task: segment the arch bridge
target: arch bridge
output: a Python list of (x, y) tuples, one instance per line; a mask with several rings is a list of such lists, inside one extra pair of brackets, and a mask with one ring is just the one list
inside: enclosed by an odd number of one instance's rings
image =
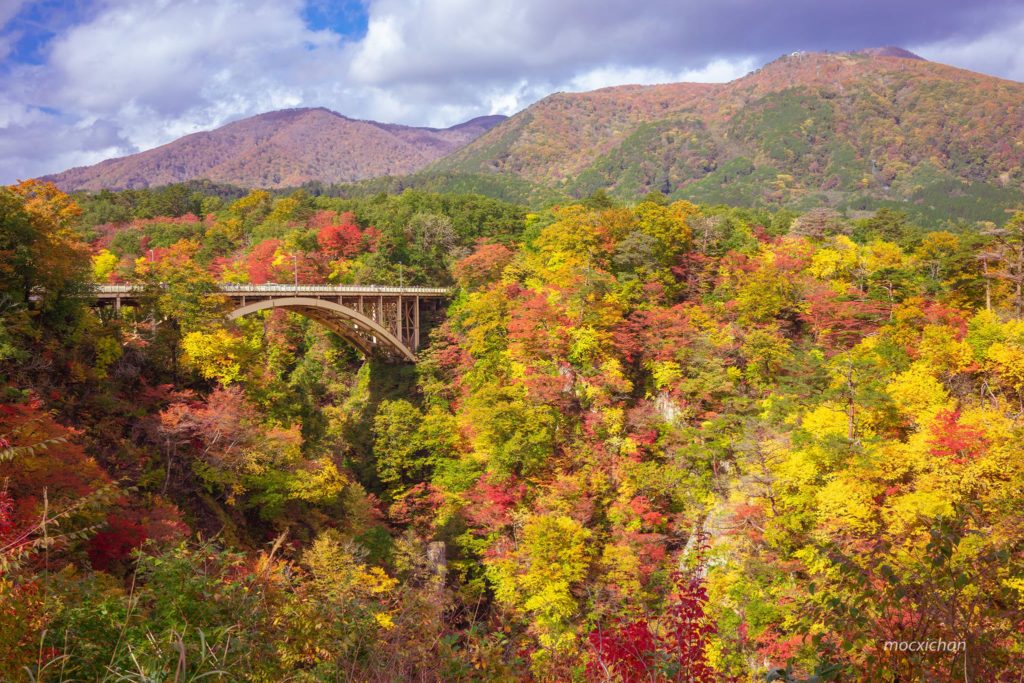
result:
[[(423, 337), (424, 327), (437, 321), (443, 313), (445, 300), (451, 295), (447, 288), (379, 286), (375, 285), (286, 285), (274, 284), (252, 285), (220, 284), (217, 293), (231, 300), (235, 306), (227, 318), (234, 320), (262, 310), (284, 309), (301, 314), (319, 323), (351, 343), (365, 355), (395, 362), (415, 362)], [(97, 285), (94, 293), (96, 305), (109, 305), (118, 310), (124, 305), (136, 305), (147, 293), (145, 288), (132, 285)]]

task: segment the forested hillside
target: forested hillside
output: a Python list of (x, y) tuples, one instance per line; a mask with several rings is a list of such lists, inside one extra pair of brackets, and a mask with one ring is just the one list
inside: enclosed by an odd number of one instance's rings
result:
[(153, 149), (87, 166), (70, 169), (46, 178), (66, 191), (139, 188), (200, 180), (263, 188), (292, 187), (311, 181), (331, 183), (351, 182), (373, 177), (410, 174), (462, 146), (503, 120), (504, 116), (482, 116), (445, 129), (406, 126), (353, 119), (324, 108), (305, 108), (274, 111), (236, 121), (214, 130), (195, 133)]
[(623, 86), (582, 93), (553, 93), (431, 167), (450, 173), (487, 174), (583, 197), (602, 187), (618, 198), (634, 201), (653, 190), (691, 201), (751, 206), (789, 206), (804, 210), (821, 205), (856, 210), (903, 204), (906, 211), (931, 221), (949, 219), (1000, 220), (1004, 209), (1015, 207), (1021, 199), (1024, 161), (1024, 85), (931, 62), (899, 50), (870, 50), (852, 53), (796, 53), (782, 57), (737, 80), (722, 84), (681, 83), (649, 86)]
[[(50, 184), (31, 181), (0, 190), (0, 669), (10, 680), (477, 681), (964, 680), (1014, 680), (1024, 656), (1024, 460), (1020, 459), (1024, 387), (1024, 212), (951, 231), (885, 209), (853, 221), (823, 208), (794, 213), (693, 204), (656, 193), (622, 205), (600, 191), (577, 203), (532, 209), (475, 195), (416, 192), (349, 199), (204, 186), (68, 197)], [(451, 303), (415, 366), (370, 361), (307, 318), (279, 310), (228, 322), (216, 282), (289, 282), (451, 285)], [(87, 307), (91, 283), (136, 283), (147, 290), (142, 305), (116, 311)], [(964, 651), (897, 651), (886, 641), (964, 643)]]

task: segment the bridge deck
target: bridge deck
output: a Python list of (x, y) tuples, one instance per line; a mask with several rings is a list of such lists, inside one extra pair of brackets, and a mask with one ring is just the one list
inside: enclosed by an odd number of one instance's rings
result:
[[(396, 295), (432, 298), (447, 298), (452, 292), (447, 288), (423, 287), (406, 287), (375, 285), (315, 285), (265, 284), (261, 285), (233, 284), (223, 284), (218, 287), (218, 293), (231, 297), (294, 296), (392, 296)], [(136, 285), (97, 285), (94, 289), (95, 298), (104, 299), (128, 298), (145, 292), (147, 288)]]

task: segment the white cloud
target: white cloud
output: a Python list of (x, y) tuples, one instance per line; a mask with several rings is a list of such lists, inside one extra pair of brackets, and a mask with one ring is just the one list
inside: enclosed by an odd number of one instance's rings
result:
[(709, 83), (730, 81), (739, 78), (753, 70), (757, 64), (753, 58), (731, 60), (717, 59), (699, 69), (688, 69), (673, 71), (658, 68), (605, 66), (580, 74), (569, 81), (569, 91), (584, 91), (625, 84), (651, 84), (685, 82), (702, 82)]
[(1015, 22), (1011, 22), (1003, 27), (981, 36), (973, 38), (957, 38), (911, 48), (912, 51), (929, 60), (955, 65), (982, 73), (995, 74), (1017, 81), (1024, 81), (1024, 51), (1020, 48), (1024, 36), (1024, 20)]
[(647, 52), (646, 46), (664, 39), (673, 3), (657, 0), (641, 11), (624, 3), (604, 3), (581, 0), (546, 2), (539, 0), (378, 0), (372, 4), (367, 36), (353, 47), (352, 76), (365, 82), (380, 84), (447, 78), (521, 76), (561, 79), (572, 75), (579, 67), (622, 58), (630, 53)]
[(3, 0), (0, 4), (0, 29), (4, 28), (21, 10), (31, 2), (31, 0)]
[(301, 7), (297, 1), (184, 0), (175, 2), (162, 0), (155, 8), (144, 2), (121, 3), (55, 40), (49, 63), (57, 88), (49, 100), (58, 108), (74, 108), (106, 114), (125, 114), (129, 118), (183, 119), (195, 125), (210, 125), (223, 117), (225, 103), (232, 109), (231, 115), (245, 114), (264, 107), (302, 99), (302, 64), (338, 51), (339, 38), (330, 32), (309, 30), (298, 15)]
[[(341, 59), (342, 38), (331, 32), (310, 30), (301, 19), (301, 0), (156, 0), (107, 0), (91, 20), (73, 27), (51, 41), (46, 66), (16, 65), (0, 90), (0, 113), (18, 103), (24, 111), (17, 125), (0, 131), (0, 137), (9, 138), (8, 154), (19, 148), (22, 152), (1, 158), (7, 177), (60, 171), (71, 157), (77, 163), (91, 163), (106, 157), (155, 146), (188, 133), (221, 125), (233, 119), (311, 101), (321, 82), (309, 82), (308, 74), (318, 72), (317, 61)], [(97, 135), (96, 130), (117, 130), (117, 144), (111, 145), (111, 136)], [(39, 143), (34, 155), (25, 146), (30, 139)], [(42, 110), (63, 112), (59, 115), (47, 114)], [(24, 110), (37, 112), (27, 118)]]

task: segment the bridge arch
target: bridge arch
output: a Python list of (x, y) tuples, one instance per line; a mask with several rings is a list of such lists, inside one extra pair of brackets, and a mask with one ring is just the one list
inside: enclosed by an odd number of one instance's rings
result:
[(227, 315), (231, 321), (259, 311), (281, 308), (298, 313), (323, 325), (336, 334), (350, 342), (366, 355), (415, 362), (416, 355), (392, 333), (376, 321), (349, 307), (327, 300), (317, 298), (296, 296), (297, 297), (269, 298), (240, 306)]

